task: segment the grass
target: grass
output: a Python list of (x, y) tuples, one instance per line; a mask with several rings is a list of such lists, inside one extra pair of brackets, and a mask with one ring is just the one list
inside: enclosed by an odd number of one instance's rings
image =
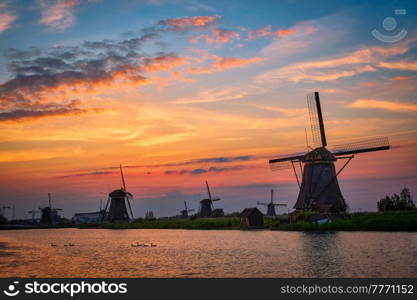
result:
[[(327, 224), (315, 224), (308, 221), (308, 217), (313, 213), (302, 213), (298, 222), (290, 224), (277, 221), (268, 217), (264, 217), (264, 224), (273, 230), (298, 231), (417, 231), (417, 210), (411, 211), (387, 212), (377, 212), (359, 213), (349, 214), (342, 218), (334, 220)], [(240, 229), (240, 219), (237, 217), (222, 217), (220, 218), (206, 218), (184, 219), (141, 220), (133, 223), (115, 224), (111, 223), (103, 224), (91, 224), (79, 225), (79, 228), (129, 229)]]
[(95, 228), (118, 229), (239, 229), (240, 223), (240, 219), (236, 217), (226, 217), (222, 218), (199, 218), (191, 220), (192, 219), (178, 219), (156, 220), (144, 220), (133, 223), (128, 224), (126, 223), (122, 224), (118, 224), (112, 223), (102, 224), (80, 225), (79, 228)]
[(326, 224), (315, 224), (304, 220), (291, 224), (279, 224), (273, 227), (272, 229), (294, 231), (417, 231), (417, 210), (412, 211), (385, 212), (371, 213), (357, 213), (348, 215), (344, 218), (338, 219)]

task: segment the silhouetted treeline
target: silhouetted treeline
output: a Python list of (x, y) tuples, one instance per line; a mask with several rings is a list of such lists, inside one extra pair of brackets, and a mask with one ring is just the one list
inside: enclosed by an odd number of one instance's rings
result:
[(411, 210), (416, 208), (416, 207), (411, 197), (411, 196), (410, 192), (408, 188), (403, 188), (403, 189), (400, 194), (401, 195), (395, 194), (391, 195), (393, 196), (388, 196), (388, 195), (384, 198), (380, 199), (377, 203), (378, 211), (382, 212), (387, 211), (392, 211)]

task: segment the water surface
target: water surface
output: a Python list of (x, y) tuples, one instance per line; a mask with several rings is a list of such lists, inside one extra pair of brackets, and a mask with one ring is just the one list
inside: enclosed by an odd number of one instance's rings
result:
[[(417, 233), (405, 232), (348, 232), (314, 233), (270, 231), (206, 230), (134, 230), (70, 229), (13, 230), (0, 232), (0, 277), (243, 277), (417, 277)], [(156, 244), (158, 247), (130, 247), (135, 242)], [(75, 247), (63, 247), (69, 243), (74, 243)], [(51, 243), (57, 244), (57, 247), (51, 247)]]

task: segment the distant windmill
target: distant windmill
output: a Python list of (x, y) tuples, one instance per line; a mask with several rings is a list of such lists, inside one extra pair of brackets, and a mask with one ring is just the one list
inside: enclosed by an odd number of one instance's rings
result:
[(52, 205), (51, 195), (52, 194), (48, 193), (48, 202), (49, 206), (43, 207), (39, 207), (41, 214), (40, 223), (44, 225), (53, 225), (57, 223), (59, 219), (58, 211), (62, 211), (62, 209), (60, 208), (53, 208)]
[(33, 223), (35, 220), (36, 214), (40, 214), (40, 211), (38, 210), (32, 210), (27, 212), (30, 214), (31, 214), (32, 220)]
[(188, 218), (189, 215), (188, 214), (189, 212), (193, 212), (195, 210), (193, 209), (189, 209), (187, 208), (187, 204), (185, 200), (184, 201), (184, 207), (185, 207), (184, 209), (180, 211), (182, 219), (183, 218)]
[[(315, 92), (308, 95), (307, 98), (313, 141), (319, 146), (308, 152), (282, 156), (269, 161), (272, 169), (276, 169), (293, 168), (300, 189), (298, 197), (294, 208), (298, 210), (311, 210), (323, 212), (342, 212), (346, 211), (347, 206), (340, 190), (337, 177), (354, 156), (353, 154), (376, 151), (385, 150), (390, 148), (387, 136), (336, 146), (330, 151), (326, 149), (327, 144), (319, 96), (319, 92)], [(336, 172), (334, 162), (339, 159), (347, 159), (344, 165)], [(298, 163), (302, 174), (302, 180), (300, 185), (296, 169)]]
[(213, 203), (215, 201), (219, 201), (220, 199), (221, 198), (217, 197), (212, 198), (208, 182), (206, 180), (206, 185), (208, 194), (208, 198), (204, 199), (200, 201), (200, 207), (199, 216), (202, 217), (212, 217), (213, 215), (213, 208), (214, 210)]
[(269, 203), (263, 203), (259, 202), (256, 204), (261, 205), (267, 206), (267, 212), (266, 216), (268, 216), (272, 217), (276, 216), (275, 206), (287, 206), (287, 204), (274, 203), (274, 191), (275, 190), (271, 189), (271, 199)]
[[(106, 215), (109, 222), (117, 223), (122, 222), (129, 222), (134, 219), (130, 201), (133, 199), (133, 195), (129, 192), (127, 192), (126, 187), (125, 181), (123, 173), (122, 167), (120, 164), (120, 171), (123, 187), (117, 190), (112, 191), (109, 195), (105, 210), (107, 212)], [(129, 214), (126, 206), (126, 202), (129, 209)]]
[(0, 215), (3, 215), (1, 216), (6, 217), (6, 210), (11, 208), (8, 206), (3, 205), (1, 208)]

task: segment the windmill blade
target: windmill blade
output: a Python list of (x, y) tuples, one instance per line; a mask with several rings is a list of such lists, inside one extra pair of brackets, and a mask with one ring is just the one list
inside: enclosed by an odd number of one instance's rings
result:
[(321, 108), (320, 100), (318, 92), (314, 92), (307, 95), (307, 101), (309, 113), (311, 128), (314, 143), (319, 146), (324, 147), (327, 145), (326, 137), (325, 134), (323, 118)]
[(188, 212), (192, 212), (196, 210), (193, 209), (189, 209)]
[(131, 206), (130, 200), (131, 198), (130, 199), (129, 194), (132, 195), (130, 194), (131, 193), (127, 193), (127, 197), (126, 198), (128, 205), (132, 220), (134, 219), (134, 218)]
[(208, 181), (206, 181), (206, 185), (208, 193), (209, 199), (211, 199), (211, 194), (209, 186)]
[(187, 204), (185, 200), (184, 201), (185, 209), (187, 212)]
[(301, 153), (295, 153), (286, 155), (282, 155), (276, 158), (269, 160), (269, 162), (271, 170), (275, 171), (280, 170), (293, 168), (292, 163), (294, 162), (298, 162), (303, 160), (305, 155), (308, 152), (303, 152)]
[(258, 202), (257, 205), (265, 205), (266, 206), (270, 204), (268, 203), (264, 203)]
[(287, 204), (283, 204), (276, 203), (272, 205), (276, 206), (287, 206)]
[(216, 198), (211, 199), (211, 201), (217, 201), (222, 200), (218, 197), (214, 197)]
[(361, 153), (385, 150), (391, 149), (390, 148), (388, 137), (378, 137), (375, 138), (359, 141), (334, 146), (331, 152), (333, 155), (338, 156)]
[(120, 163), (120, 169), (122, 181), (124, 191), (126, 191), (126, 188), (124, 176), (123, 173), (122, 166)]

